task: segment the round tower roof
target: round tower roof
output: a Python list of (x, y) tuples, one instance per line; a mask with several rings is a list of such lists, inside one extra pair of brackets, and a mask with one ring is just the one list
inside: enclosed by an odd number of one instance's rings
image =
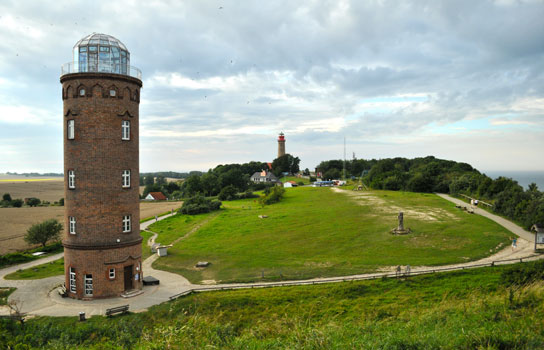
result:
[(65, 64), (61, 68), (61, 75), (73, 73), (82, 73), (91, 72), (110, 73), (133, 76), (141, 80), (141, 71), (134, 67), (130, 66), (130, 53), (124, 44), (116, 38), (110, 35), (98, 33), (92, 33), (79, 40), (73, 47), (73, 61)]
[(81, 39), (74, 45), (74, 49), (77, 47), (92, 45), (105, 46), (113, 47), (117, 47), (127, 52), (128, 54), (128, 50), (126, 47), (121, 41), (114, 37), (110, 35), (98, 33), (93, 33), (88, 35)]

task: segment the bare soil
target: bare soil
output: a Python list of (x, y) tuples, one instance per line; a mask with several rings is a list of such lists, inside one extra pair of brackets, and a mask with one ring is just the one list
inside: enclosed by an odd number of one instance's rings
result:
[[(31, 225), (42, 221), (48, 219), (54, 218), (62, 222), (64, 217), (64, 207), (53, 206), (47, 207), (0, 208), (0, 255), (26, 249), (30, 247), (23, 238), (27, 230)], [(168, 211), (172, 209), (176, 210), (181, 206), (182, 202), (144, 202), (140, 204), (140, 215), (142, 219), (155, 216)]]
[(64, 197), (64, 178), (56, 177), (58, 178), (28, 179), (23, 178), (17, 179), (0, 179), (0, 195), (7, 193), (9, 193), (13, 199), (19, 198), (21, 199), (34, 197), (53, 203)]

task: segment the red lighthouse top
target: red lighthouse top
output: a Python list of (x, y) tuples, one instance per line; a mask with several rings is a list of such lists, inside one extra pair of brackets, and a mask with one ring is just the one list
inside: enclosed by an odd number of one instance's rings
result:
[(282, 131), (279, 135), (278, 140), (279, 141), (285, 141), (284, 133)]

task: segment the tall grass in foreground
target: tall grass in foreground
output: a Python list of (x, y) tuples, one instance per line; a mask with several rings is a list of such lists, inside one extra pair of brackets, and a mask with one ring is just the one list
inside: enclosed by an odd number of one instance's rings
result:
[(544, 349), (544, 281), (526, 277), (528, 273), (544, 270), (544, 262), (523, 264), (527, 269), (516, 266), (487, 268), (402, 279), (390, 279), (309, 286), (215, 292), (197, 294), (151, 308), (148, 312), (110, 318), (94, 317), (86, 322), (78, 322), (76, 317), (54, 318), (43, 317), (28, 321), (24, 329), (16, 323), (4, 322), (0, 325), (0, 345), (17, 343), (36, 348), (57, 349), (73, 348), (98, 349), (360, 349)]

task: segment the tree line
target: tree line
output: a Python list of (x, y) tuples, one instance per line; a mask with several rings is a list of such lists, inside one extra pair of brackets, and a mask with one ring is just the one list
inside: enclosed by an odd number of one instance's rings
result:
[[(454, 194), (463, 194), (491, 202), (495, 212), (519, 223), (528, 229), (535, 223), (544, 224), (544, 195), (533, 182), (526, 190), (511, 178), (503, 177), (492, 179), (466, 163), (444, 160), (429, 156), (428, 157), (411, 159), (403, 158), (390, 158), (378, 160), (370, 160), (356, 159), (346, 161), (346, 170), (347, 176), (361, 178), (364, 184), (374, 189), (395, 190), (418, 192), (436, 192)], [(317, 168), (323, 174), (322, 178), (340, 178), (343, 170), (343, 160), (338, 160), (322, 161)]]

